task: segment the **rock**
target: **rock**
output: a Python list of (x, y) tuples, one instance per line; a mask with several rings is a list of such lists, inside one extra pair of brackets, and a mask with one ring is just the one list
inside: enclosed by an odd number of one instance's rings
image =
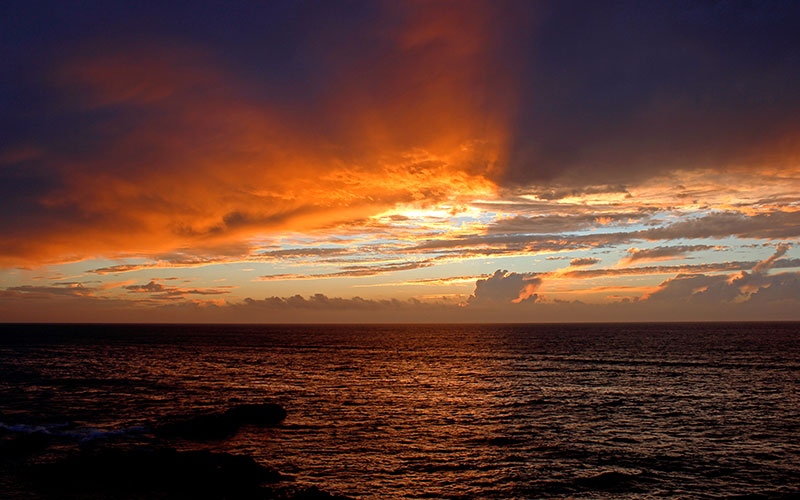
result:
[(274, 469), (259, 465), (249, 456), (235, 455), (205, 451), (188, 451), (182, 452), (169, 448), (141, 448), (129, 450), (111, 448), (80, 453), (63, 460), (37, 467), (34, 473), (37, 483), (45, 492), (62, 498), (76, 496), (89, 495), (93, 498), (198, 498), (207, 499), (238, 498), (242, 499), (263, 498), (261, 484), (279, 482), (283, 477)]
[(154, 430), (155, 434), (161, 437), (168, 438), (181, 438), (201, 441), (222, 439), (234, 435), (238, 430), (240, 426), (236, 420), (225, 414), (216, 413), (203, 415), (194, 416), (157, 426)]
[(499, 436), (488, 439), (488, 444), (500, 447), (511, 446), (519, 444), (523, 441), (512, 437), (502, 436)]
[(233, 435), (244, 425), (253, 425), (263, 427), (270, 427), (278, 425), (286, 418), (287, 412), (281, 405), (271, 403), (263, 404), (245, 404), (235, 406), (222, 413), (215, 413), (195, 416), (158, 426), (153, 430), (156, 435), (167, 438), (181, 438), (201, 441), (223, 439)]
[(42, 432), (27, 433), (13, 434), (0, 437), (0, 460), (5, 458), (14, 459), (23, 456), (40, 452), (52, 444), (54, 438)]
[(225, 414), (241, 425), (274, 426), (279, 424), (286, 418), (287, 414), (286, 410), (280, 405), (272, 403), (266, 403), (264, 404), (245, 404), (236, 406), (226, 411)]
[[(271, 427), (280, 424), (286, 417), (286, 410), (275, 403), (236, 405), (223, 412), (192, 416), (153, 427), (153, 435), (123, 432), (124, 439), (84, 440), (58, 449), (58, 453), (50, 453), (55, 438), (57, 444), (73, 434), (56, 435), (48, 432), (21, 433), (0, 427), (0, 491), (12, 489), (21, 498), (95, 500), (354, 500), (345, 496), (328, 493), (316, 487), (296, 483), (291, 476), (282, 475), (276, 469), (259, 464), (250, 456), (208, 451), (180, 451), (173, 448), (172, 437), (199, 441), (221, 439), (233, 435), (243, 426)], [(190, 445), (184, 441), (179, 446)], [(46, 449), (47, 453), (37, 453)]]
[(38, 493), (37, 498), (52, 498), (149, 500), (153, 499), (208, 500), (354, 500), (345, 496), (328, 493), (316, 487), (286, 481), (287, 477), (273, 468), (260, 465), (249, 456), (203, 451), (178, 451), (174, 449), (141, 446), (134, 448), (100, 448), (81, 451), (62, 460), (34, 467), (30, 472), (29, 482)]

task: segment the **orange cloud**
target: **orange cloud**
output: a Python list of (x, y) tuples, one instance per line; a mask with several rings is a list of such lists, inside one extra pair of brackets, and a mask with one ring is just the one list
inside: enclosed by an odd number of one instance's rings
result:
[[(80, 143), (74, 149), (52, 148), (43, 155), (43, 168), (58, 175), (59, 183), (34, 200), (37, 213), (7, 232), (0, 243), (0, 265), (55, 262), (111, 255), (151, 255), (183, 247), (224, 245), (282, 231), (314, 229), (382, 213), (398, 204), (429, 205), (491, 195), (495, 188), (489, 177), (499, 166), (504, 147), (507, 103), (489, 100), (486, 65), (490, 59), (487, 9), (433, 9), (423, 16), (409, 8), (387, 33), (375, 33), (384, 49), (372, 59), (343, 58), (333, 78), (303, 102), (290, 103), (260, 94), (250, 81), (230, 69), (228, 64), (195, 48), (163, 42), (143, 46), (111, 42), (98, 51), (95, 46), (67, 59), (55, 73), (55, 83), (77, 121), (72, 125)], [(323, 50), (312, 44), (308, 51)]]

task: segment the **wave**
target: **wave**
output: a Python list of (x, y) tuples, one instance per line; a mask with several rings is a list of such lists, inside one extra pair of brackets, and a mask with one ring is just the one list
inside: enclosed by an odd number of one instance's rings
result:
[(113, 430), (107, 430), (89, 427), (81, 428), (69, 428), (73, 425), (69, 422), (53, 424), (6, 424), (0, 421), (0, 429), (13, 433), (30, 434), (37, 434), (61, 438), (75, 438), (79, 443), (84, 443), (100, 439), (105, 439), (113, 437), (137, 435), (148, 431), (148, 428), (144, 426), (134, 426), (126, 428)]

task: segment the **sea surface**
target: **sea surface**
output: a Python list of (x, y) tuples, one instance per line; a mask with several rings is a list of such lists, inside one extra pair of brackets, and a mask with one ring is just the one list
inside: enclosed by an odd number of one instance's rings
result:
[[(244, 428), (231, 438), (177, 445), (248, 455), (306, 483), (361, 499), (471, 498), (478, 499), (567, 499), (800, 498), (800, 323), (702, 324), (220, 326), (216, 325), (0, 325), (0, 437), (7, 442), (26, 432), (53, 436), (58, 445), (43, 445), (30, 460), (43, 460), (65, 448), (104, 440), (133, 439), (164, 419), (221, 410), (242, 403), (278, 402), (289, 415), (278, 428)], [(13, 478), (8, 466), (0, 479), (1, 498), (35, 498)]]

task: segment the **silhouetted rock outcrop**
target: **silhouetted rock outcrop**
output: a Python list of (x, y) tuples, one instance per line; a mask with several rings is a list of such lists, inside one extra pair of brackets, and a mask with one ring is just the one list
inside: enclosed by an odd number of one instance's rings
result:
[(6, 459), (15, 460), (22, 456), (39, 452), (47, 448), (53, 441), (51, 437), (42, 432), (24, 433), (6, 433), (9, 435), (4, 435), (0, 431), (0, 460)]
[(57, 462), (39, 467), (35, 471), (37, 482), (43, 485), (45, 493), (55, 493), (60, 496), (93, 494), (105, 498), (127, 498), (144, 495), (162, 498), (256, 498), (262, 484), (276, 482), (282, 477), (276, 470), (259, 465), (250, 457), (203, 451), (192, 451), (180, 452), (170, 448), (139, 448), (130, 450), (108, 449), (80, 453)]
[(287, 414), (286, 410), (280, 405), (272, 403), (266, 403), (264, 404), (246, 404), (235, 406), (226, 411), (225, 415), (242, 425), (273, 426), (280, 424), (286, 418)]
[(273, 468), (260, 465), (249, 456), (203, 451), (180, 451), (170, 448), (138, 447), (131, 449), (106, 448), (82, 451), (62, 460), (36, 467), (31, 472), (31, 479), (46, 498), (127, 499), (140, 499), (267, 500), (272, 499), (295, 500), (348, 500), (348, 497), (327, 493), (315, 487), (286, 482), (286, 478)]
[(277, 426), (287, 417), (286, 411), (282, 406), (272, 403), (263, 404), (246, 404), (235, 406), (222, 413), (214, 413), (195, 416), (171, 422), (158, 426), (154, 430), (155, 434), (162, 437), (175, 437), (194, 440), (207, 440), (222, 439), (233, 435), (244, 425), (251, 425), (265, 427)]
[(236, 433), (242, 426), (269, 427), (279, 425), (287, 416), (286, 409), (274, 403), (237, 405), (223, 412), (193, 416), (154, 426), (151, 436), (148, 432), (108, 432), (99, 440), (70, 441), (72, 433), (31, 432), (26, 428), (3, 427), (0, 432), (0, 480), (4, 473), (14, 481), (0, 484), (11, 487), (24, 498), (96, 500), (353, 500), (348, 497), (329, 493), (316, 487), (295, 482), (292, 477), (280, 474), (276, 469), (257, 463), (252, 457), (205, 450), (180, 451), (172, 446), (187, 446), (185, 441), (174, 442), (173, 438), (194, 440), (221, 439)]

